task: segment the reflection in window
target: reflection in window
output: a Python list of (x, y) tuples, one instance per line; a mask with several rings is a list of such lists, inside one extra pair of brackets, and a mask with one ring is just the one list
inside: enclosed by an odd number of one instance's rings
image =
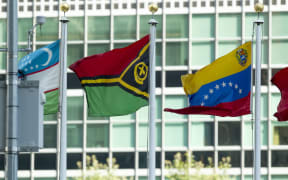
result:
[(35, 154), (35, 169), (40, 170), (52, 170), (50, 169), (56, 170), (56, 154)]
[(241, 131), (240, 122), (219, 122), (218, 127), (218, 141), (219, 145), (240, 145), (241, 133)]
[(19, 154), (18, 157), (18, 169), (21, 170), (30, 170), (31, 164), (30, 158), (30, 154)]
[(67, 35), (68, 40), (83, 40), (84, 38), (84, 18), (82, 17), (69, 17), (68, 30), (68, 37)]
[[(251, 151), (245, 151), (245, 167), (253, 167), (253, 152)], [(261, 151), (261, 167), (267, 167), (267, 151)]]
[(54, 41), (58, 39), (58, 26), (59, 22), (58, 18), (46, 18), (46, 22), (42, 25), (41, 30), (40, 28), (36, 28), (36, 40), (39, 41)]
[(188, 46), (186, 42), (170, 42), (166, 44), (166, 65), (170, 66), (183, 65), (187, 65), (188, 63)]
[(240, 151), (219, 151), (218, 154), (218, 165), (220, 161), (223, 161), (223, 159), (227, 158), (227, 157), (231, 159), (231, 162), (230, 163), (232, 167), (240, 167), (241, 163), (241, 155)]
[[(241, 23), (242, 23), (241, 19), (241, 15), (240, 13), (238, 14), (220, 14), (219, 17), (219, 37), (240, 37), (241, 35)], [(229, 28), (227, 28), (227, 26), (229, 23)]]
[(78, 45), (74, 44), (72, 44), (67, 46), (67, 66), (71, 65), (72, 64), (78, 60), (82, 59), (84, 55), (84, 53), (83, 44), (80, 45), (76, 44)]
[(78, 165), (77, 167), (77, 162), (82, 162), (82, 154), (78, 153), (80, 154), (76, 153), (71, 153), (67, 154), (67, 169), (79, 169)]
[(188, 131), (187, 124), (186, 122), (184, 123), (166, 123), (165, 126), (165, 147), (187, 147), (188, 141)]
[(57, 138), (57, 126), (55, 125), (44, 125), (44, 147), (47, 148), (56, 148)]
[(117, 152), (113, 153), (113, 158), (117, 159), (116, 160), (116, 164), (119, 164), (119, 169), (135, 168), (135, 156), (134, 152), (127, 152), (129, 153), (125, 152), (122, 152), (116, 153)]
[(199, 152), (201, 151), (197, 152), (199, 151), (194, 152), (196, 151), (193, 152), (194, 158), (196, 161), (200, 161), (205, 164), (205, 166), (209, 165), (210, 162), (208, 160), (210, 157), (212, 160), (213, 165), (214, 163), (214, 152), (210, 151), (203, 151)]
[(110, 17), (108, 16), (90, 16), (92, 17), (88, 17), (88, 40), (109, 40), (110, 38)]
[(272, 40), (272, 54), (271, 61), (272, 59), (271, 63), (274, 64), (286, 64), (287, 62), (287, 57), (288, 41), (286, 40)]
[(202, 38), (207, 38), (214, 37), (215, 35), (215, 15), (213, 14), (193, 14), (192, 17), (192, 37), (193, 39)]
[[(287, 36), (288, 34), (288, 27), (287, 23), (283, 23), (283, 22), (287, 22), (288, 20), (288, 16), (287, 12), (273, 12), (272, 15), (272, 27), (271, 25), (272, 31), (272, 36)], [(266, 23), (265, 21), (264, 25)]]
[(116, 40), (121, 39), (136, 39), (136, 25), (135, 27), (136, 21), (136, 16), (115, 16), (114, 19), (114, 37)]
[(275, 150), (273, 151), (272, 152), (272, 167), (287, 167), (288, 165), (288, 154), (287, 150)]
[(274, 126), (273, 131), (273, 145), (288, 145), (288, 126)]
[[(95, 155), (97, 160), (98, 160), (99, 163), (103, 164), (107, 164), (108, 153), (87, 153), (87, 156), (92, 157), (94, 155)], [(87, 162), (87, 157), (86, 160)], [(116, 163), (118, 164), (117, 161)]]
[(76, 96), (74, 97), (68, 97), (67, 102), (67, 119), (70, 120), (83, 120), (83, 107), (84, 103), (83, 96)]
[(83, 131), (82, 124), (68, 124), (67, 127), (67, 147), (72, 147), (70, 148), (74, 147), (73, 148), (77, 147), (81, 148), (83, 144)]
[[(1, 26), (0, 31), (0, 42), (6, 42), (7, 38), (7, 23), (6, 19), (0, 19), (0, 28)], [(27, 37), (27, 34), (26, 35)]]
[[(147, 167), (148, 156), (147, 152), (139, 152), (139, 168), (147, 168), (148, 166)], [(156, 152), (156, 168), (160, 168), (161, 166), (161, 154), (160, 152)]]
[(88, 47), (88, 51), (87, 56), (95, 55), (96, 54), (100, 54), (106, 52), (110, 50), (110, 48), (109, 44), (89, 44)]
[(187, 38), (188, 36), (188, 16), (186, 15), (167, 15), (166, 18), (166, 37), (169, 38)]
[(214, 145), (214, 123), (212, 122), (193, 122), (191, 126), (191, 137), (190, 141), (192, 146), (210, 146)]
[(20, 42), (22, 41), (27, 42), (28, 37), (27, 36), (28, 31), (32, 28), (33, 25), (32, 18), (19, 18), (18, 21), (18, 41)]
[(109, 137), (109, 128), (108, 124), (87, 124), (87, 147), (108, 147)]
[[(112, 147), (134, 147), (135, 145), (135, 124), (133, 123), (122, 123), (116, 124), (117, 123), (113, 124), (112, 137)], [(122, 138), (125, 137), (127, 138)]]

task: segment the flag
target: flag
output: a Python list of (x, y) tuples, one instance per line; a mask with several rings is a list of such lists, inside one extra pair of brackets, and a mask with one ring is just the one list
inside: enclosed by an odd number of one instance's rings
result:
[(46, 98), (46, 102), (44, 106), (44, 114), (50, 114), (57, 113), (58, 109), (59, 81), (60, 70), (59, 59), (59, 51), (60, 39), (54, 42), (35, 51), (20, 59), (18, 66), (19, 78), (23, 78), (26, 80), (39, 80), (40, 84), (41, 91), (45, 93)]
[(147, 105), (149, 96), (148, 91), (148, 85), (149, 49), (149, 34), (140, 40), (124, 48), (112, 50), (102, 54), (98, 54), (83, 58), (68, 67), (75, 72), (79, 79), (86, 93), (86, 97), (88, 105), (88, 112), (89, 116), (115, 116), (129, 114), (135, 112), (140, 108)]
[(166, 108), (165, 111), (183, 114), (202, 114), (220, 116), (238, 116), (248, 114), (250, 113), (251, 70), (251, 42), (247, 42), (226, 55), (219, 58), (210, 64), (196, 72), (195, 74), (188, 74), (181, 77), (183, 88), (189, 100), (189, 107), (181, 109), (172, 109)]
[(288, 67), (285, 68), (279, 71), (275, 74), (271, 80), (272, 83), (276, 85), (279, 89), (281, 94), (281, 99), (279, 103), (277, 108), (277, 112), (273, 115), (278, 118), (279, 121), (287, 121), (288, 119), (288, 86), (287, 82), (288, 72)]

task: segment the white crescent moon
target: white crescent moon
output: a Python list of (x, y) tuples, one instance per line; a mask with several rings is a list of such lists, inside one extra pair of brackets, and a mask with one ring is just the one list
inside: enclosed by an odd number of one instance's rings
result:
[(48, 57), (47, 61), (43, 64), (41, 65), (43, 66), (47, 66), (51, 60), (52, 56), (52, 51), (48, 48), (43, 48), (42, 51), (44, 51), (48, 53)]

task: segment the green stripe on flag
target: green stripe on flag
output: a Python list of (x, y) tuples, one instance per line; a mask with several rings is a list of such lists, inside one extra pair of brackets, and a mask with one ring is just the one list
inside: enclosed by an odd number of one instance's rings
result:
[(87, 94), (87, 99), (89, 107), (88, 108), (88, 112), (89, 116), (113, 116), (124, 115), (128, 114), (133, 113), (142, 107), (148, 105), (148, 101), (140, 97), (135, 96), (132, 94), (124, 90), (118, 86), (85, 86), (86, 96)]
[(46, 102), (44, 106), (44, 113), (45, 115), (50, 114), (54, 114), (58, 112), (58, 108), (59, 96), (59, 90), (54, 90), (56, 91), (50, 91), (52, 92), (45, 93), (46, 97)]

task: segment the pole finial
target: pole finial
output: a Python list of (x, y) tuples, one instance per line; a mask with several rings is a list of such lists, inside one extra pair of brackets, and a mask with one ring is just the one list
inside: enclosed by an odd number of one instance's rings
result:
[(158, 11), (158, 7), (157, 4), (153, 3), (149, 5), (149, 11), (153, 13), (152, 14), (156, 13)]
[(70, 6), (68, 6), (70, 5), (66, 3), (66, 2), (65, 2), (60, 5), (60, 9), (63, 13), (64, 11), (64, 14), (69, 11)]
[(264, 5), (261, 3), (256, 3), (254, 7), (254, 8), (257, 13), (263, 12), (264, 8)]

